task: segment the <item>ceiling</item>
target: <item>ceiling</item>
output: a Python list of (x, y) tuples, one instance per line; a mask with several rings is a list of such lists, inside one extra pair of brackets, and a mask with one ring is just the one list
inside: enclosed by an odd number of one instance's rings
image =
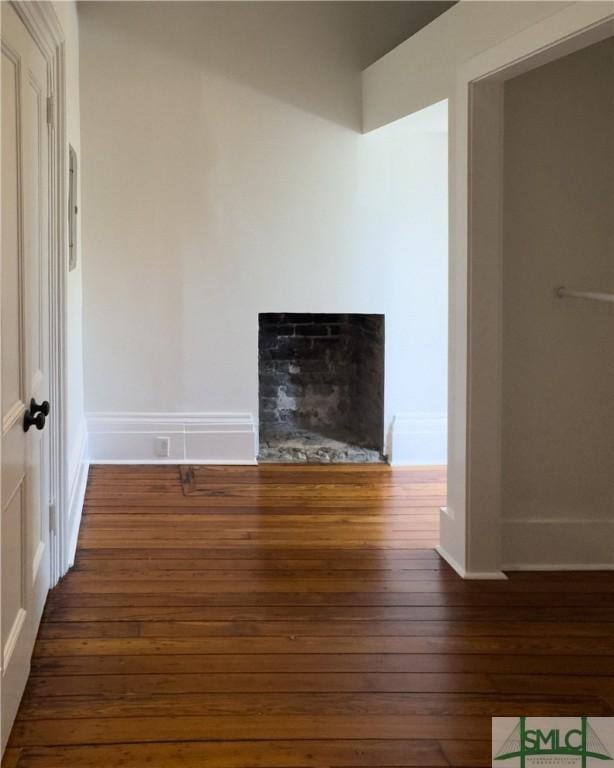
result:
[(352, 0), (347, 0), (343, 3), (345, 12), (352, 16), (356, 29), (361, 67), (365, 68), (397, 46), (453, 6), (456, 2), (409, 0), (394, 2), (383, 0), (367, 0), (356, 2)]
[[(325, 11), (324, 6), (328, 6), (329, 18), (340, 22), (352, 49), (352, 59), (362, 70), (383, 56), (457, 3), (441, 0), (302, 0), (193, 0), (189, 2), (182, 0), (166, 0), (166, 3), (193, 6), (199, 4), (219, 7), (227, 5), (237, 11), (241, 6), (252, 9), (259, 4), (268, 12), (265, 18), (270, 18), (270, 11), (284, 12), (284, 6), (300, 5), (304, 11), (310, 6), (317, 12)], [(84, 11), (88, 5), (99, 5), (89, 0), (78, 0), (77, 7)], [(148, 0), (157, 5), (161, 0)], [(124, 0), (123, 4), (129, 5), (129, 0)]]

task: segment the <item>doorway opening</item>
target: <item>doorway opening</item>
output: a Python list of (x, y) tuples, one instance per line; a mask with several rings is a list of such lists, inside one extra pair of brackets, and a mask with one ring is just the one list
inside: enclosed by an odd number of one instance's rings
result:
[[(570, 515), (570, 501), (578, 496), (578, 488), (555, 499), (571, 476), (578, 477), (579, 465), (567, 466), (558, 459), (585, 440), (591, 419), (577, 421), (582, 408), (590, 410), (596, 398), (569, 398), (568, 407), (538, 426), (555, 401), (565, 399), (580, 376), (592, 376), (579, 357), (589, 357), (598, 337), (587, 339), (577, 356), (570, 350), (587, 328), (588, 316), (569, 317), (569, 304), (556, 296), (559, 286), (607, 293), (596, 273), (595, 231), (583, 238), (581, 228), (592, 221), (612, 247), (600, 212), (603, 201), (588, 202), (607, 175), (605, 156), (588, 183), (583, 179), (588, 164), (609, 118), (596, 120), (585, 107), (594, 96), (592, 89), (612, 66), (596, 71), (587, 88), (577, 88), (573, 115), (565, 119), (556, 119), (576, 85), (579, 69), (563, 87), (545, 89), (539, 104), (541, 125), (528, 125), (538, 114), (524, 109), (526, 98), (535, 98), (541, 79), (568, 67), (573, 56), (589, 56), (588, 47), (606, 40), (614, 31), (613, 19), (586, 9), (584, 28), (570, 15), (559, 30), (543, 24), (533, 35), (518, 35), (513, 45), (501, 45), (465, 71), (459, 81), (455, 120), (458, 129), (451, 157), (456, 193), (452, 196), (454, 221), (462, 223), (452, 237), (451, 263), (459, 266), (451, 274), (451, 350), (467, 350), (467, 355), (452, 356), (451, 401), (449, 514), (441, 517), (441, 552), (463, 575), (478, 578), (505, 578), (503, 570), (612, 568), (612, 528), (596, 515), (587, 514), (587, 494)], [(544, 144), (537, 162), (510, 166), (517, 139)], [(550, 347), (546, 356), (555, 363), (542, 376), (545, 359), (538, 353), (545, 333), (559, 352)], [(514, 355), (524, 368), (522, 386), (513, 386)], [(568, 173), (586, 151), (588, 160), (579, 174)], [(603, 308), (588, 302), (578, 308), (579, 313), (602, 312)], [(606, 463), (610, 448), (605, 454), (592, 443), (596, 461)], [(568, 141), (565, 136), (589, 131), (582, 142)], [(581, 225), (571, 234), (568, 227), (576, 217), (582, 217)], [(529, 312), (534, 315), (529, 335), (523, 328)], [(539, 388), (524, 385), (543, 377)], [(547, 120), (552, 134), (541, 135)], [(519, 226), (520, 213), (531, 224)], [(606, 107), (597, 97), (594, 109)], [(588, 458), (578, 453), (576, 463)], [(512, 117), (525, 123), (513, 125)], [(530, 86), (524, 97), (519, 91)], [(568, 432), (572, 423), (581, 425)]]

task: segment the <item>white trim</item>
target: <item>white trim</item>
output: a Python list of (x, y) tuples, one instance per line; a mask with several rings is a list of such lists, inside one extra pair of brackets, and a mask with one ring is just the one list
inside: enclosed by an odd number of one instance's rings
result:
[[(614, 33), (613, 3), (574, 2), (563, 9), (471, 59), (458, 70), (450, 101), (450, 176), (449, 451), (449, 499), (457, 514), (456, 522), (449, 520), (441, 532), (442, 547), (458, 554), (463, 568), (488, 572), (499, 568), (502, 561), (501, 547), (500, 500), (501, 483), (499, 414), (495, 413), (500, 396), (501, 372), (498, 363), (499, 334), (497, 308), (499, 304), (501, 253), (500, 228), (496, 219), (502, 188), (500, 153), (502, 143), (501, 122), (499, 118), (500, 82), (589, 45)], [(492, 120), (491, 129), (484, 131), (484, 116)]]
[(6, 413), (2, 421), (2, 436), (6, 435), (12, 428), (17, 420), (21, 420), (26, 410), (25, 402), (18, 400)]
[(64, 40), (64, 32), (56, 13), (51, 4), (47, 2), (39, 2), (33, 0), (27, 3), (11, 2), (12, 5), (45, 57), (51, 60), (56, 54), (56, 49)]
[(48, 67), (47, 95), (52, 98), (53, 120), (49, 128), (49, 303), (49, 399), (53, 411), (49, 426), (50, 477), (49, 504), (56, 507), (58, 518), (58, 531), (50, 536), (50, 583), (53, 587), (62, 575), (65, 561), (67, 508), (67, 470), (66, 373), (67, 367), (66, 350), (67, 322), (65, 297), (67, 280), (66, 259), (66, 225), (67, 217), (65, 193), (66, 177), (66, 112), (65, 35), (52, 3), (33, 0), (29, 2), (12, 2), (12, 6), (45, 57)]
[(143, 428), (147, 431), (155, 431), (158, 425), (174, 426), (181, 425), (214, 426), (223, 430), (230, 429), (236, 426), (253, 425), (253, 416), (249, 413), (231, 413), (219, 412), (211, 413), (203, 412), (199, 413), (179, 412), (92, 412), (87, 414), (88, 425), (93, 425), (103, 430), (112, 424), (118, 424), (129, 430)]
[(465, 570), (441, 545), (436, 545), (435, 550), (443, 560), (445, 560), (456, 572), (461, 578), (469, 580), (506, 580), (509, 578), (502, 571), (482, 572), (474, 572)]
[[(250, 413), (89, 413), (87, 417), (89, 441), (89, 458), (92, 463), (137, 463), (160, 464), (197, 463), (216, 464), (256, 464), (257, 434), (253, 417)], [(168, 439), (168, 456), (159, 457), (156, 453), (156, 438)]]
[(9, 632), (8, 637), (4, 645), (2, 661), (3, 669), (9, 666), (11, 658), (15, 649), (25, 621), (27, 617), (27, 612), (22, 608), (18, 608), (17, 615)]
[(614, 571), (614, 563), (602, 563), (594, 564), (580, 563), (554, 564), (544, 564), (537, 563), (533, 564), (503, 564), (502, 570), (514, 572), (530, 572), (534, 571), (541, 572), (567, 572), (598, 571)]
[(559, 524), (573, 524), (582, 527), (589, 526), (592, 528), (601, 525), (609, 527), (614, 526), (614, 520), (595, 517), (590, 517), (580, 518), (572, 516), (563, 516), (559, 517), (521, 518), (523, 517), (509, 518), (503, 520), (503, 525), (516, 525), (520, 524), (539, 525), (550, 525), (554, 523)]
[[(55, 585), (62, 573), (64, 539), (66, 471), (66, 418), (65, 414), (66, 390), (66, 303), (65, 238), (66, 202), (64, 198), (66, 129), (65, 66), (64, 35), (52, 3), (33, 0), (29, 2), (11, 2), (12, 7), (45, 59), (47, 72), (45, 100), (50, 97), (53, 111), (51, 123), (47, 127), (48, 155), (48, 253), (49, 267), (48, 298), (49, 316), (48, 339), (49, 346), (48, 397), (53, 410), (49, 425), (49, 488), (48, 509), (55, 507), (58, 518), (58, 531), (49, 531), (49, 585)], [(3, 730), (0, 734), (3, 752), (9, 734)], [(3, 712), (3, 722), (13, 718), (15, 713)], [(37, 623), (40, 616), (32, 616)], [(6, 703), (2, 695), (3, 710)], [(46, 518), (43, 525), (49, 525)]]
[(251, 460), (213, 459), (140, 459), (136, 460), (132, 459), (113, 459), (105, 460), (97, 459), (89, 462), (87, 466), (94, 465), (130, 465), (134, 466), (151, 465), (173, 465), (171, 466), (184, 465), (223, 466), (255, 466), (259, 464), (256, 459)]
[(63, 574), (74, 564), (79, 531), (86, 491), (89, 470), (88, 449), (88, 436), (85, 422), (83, 422), (77, 449), (77, 459), (75, 463), (76, 469), (70, 485), (66, 531), (67, 543), (65, 550), (65, 560), (63, 564)]
[(614, 569), (614, 521), (606, 519), (592, 518), (542, 518), (540, 519), (510, 519), (502, 521), (503, 535), (503, 561), (507, 564), (506, 569), (513, 570), (585, 570)]
[(439, 465), (446, 463), (447, 443), (447, 417), (445, 413), (414, 412), (416, 413), (398, 414), (394, 416), (390, 431), (389, 463), (394, 466)]

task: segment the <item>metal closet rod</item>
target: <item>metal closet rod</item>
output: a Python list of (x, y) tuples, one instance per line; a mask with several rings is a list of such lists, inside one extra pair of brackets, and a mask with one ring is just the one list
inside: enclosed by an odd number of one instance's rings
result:
[(570, 290), (562, 286), (557, 288), (555, 292), (558, 297), (561, 298), (569, 297), (603, 302), (614, 303), (614, 294), (610, 293), (588, 292)]

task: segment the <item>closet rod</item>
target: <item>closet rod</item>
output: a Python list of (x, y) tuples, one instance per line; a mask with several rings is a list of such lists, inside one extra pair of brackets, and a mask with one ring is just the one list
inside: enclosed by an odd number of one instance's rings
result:
[(556, 289), (556, 295), (560, 298), (570, 297), (605, 302), (614, 303), (614, 294), (608, 293), (586, 292), (569, 290), (562, 286)]

